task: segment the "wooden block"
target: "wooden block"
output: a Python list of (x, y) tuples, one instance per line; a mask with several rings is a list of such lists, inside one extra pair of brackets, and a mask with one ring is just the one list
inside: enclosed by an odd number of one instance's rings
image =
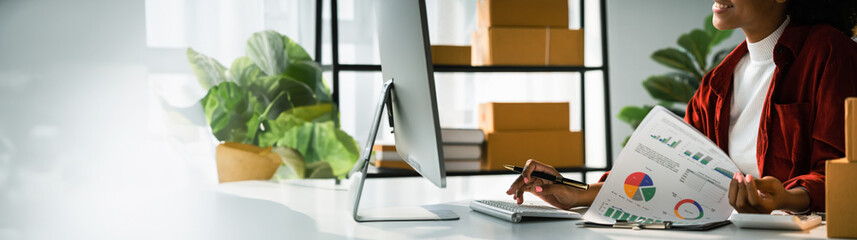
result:
[(825, 196), (826, 214), (827, 236), (831, 238), (857, 238), (857, 229), (854, 224), (857, 220), (857, 191), (854, 191), (854, 187), (857, 186), (857, 178), (853, 177), (857, 174), (857, 163), (850, 162), (843, 159), (835, 159), (826, 162), (826, 178), (825, 183), (826, 187)]
[(849, 162), (857, 162), (857, 97), (851, 97), (846, 99), (845, 106), (845, 146), (846, 157)]

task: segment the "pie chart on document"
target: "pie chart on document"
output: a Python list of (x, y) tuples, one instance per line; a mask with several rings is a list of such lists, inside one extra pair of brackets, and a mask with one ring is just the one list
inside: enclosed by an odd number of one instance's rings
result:
[(648, 202), (655, 196), (656, 189), (650, 176), (642, 172), (634, 172), (627, 177), (624, 184), (624, 189), (627, 196), (632, 199), (636, 201), (644, 201)]

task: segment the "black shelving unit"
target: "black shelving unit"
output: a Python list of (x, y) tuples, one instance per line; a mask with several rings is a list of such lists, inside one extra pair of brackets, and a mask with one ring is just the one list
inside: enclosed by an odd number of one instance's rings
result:
[[(434, 65), (434, 72), (564, 72), (579, 73), (581, 78), (580, 84), (581, 94), (580, 100), (581, 104), (581, 126), (584, 137), (586, 133), (585, 114), (585, 73), (589, 71), (602, 71), (603, 77), (603, 87), (605, 122), (605, 133), (606, 167), (600, 168), (587, 167), (569, 168), (559, 168), (560, 172), (580, 172), (585, 177), (586, 173), (592, 171), (607, 171), (612, 168), (613, 163), (612, 158), (611, 121), (610, 115), (608, 63), (607, 38), (606, 0), (599, 0), (600, 19), (601, 25), (600, 30), (601, 40), (602, 66), (598, 67), (574, 66), (474, 66)], [(335, 104), (339, 104), (339, 72), (344, 71), (381, 71), (381, 65), (363, 64), (340, 64), (338, 46), (338, 23), (337, 0), (329, 0), (331, 17), (330, 22), (332, 59), (331, 65), (323, 65), (323, 71), (332, 71), (332, 99)], [(323, 21), (322, 16), (324, 0), (316, 0), (315, 23), (315, 56), (317, 62), (321, 63)], [(390, 171), (376, 174), (369, 174), (369, 177), (395, 177), (416, 176), (415, 172), (405, 171)], [(477, 172), (448, 172), (447, 176), (509, 174), (509, 171), (479, 171)], [(580, 0), (580, 25), (584, 26), (585, 15), (584, 0)]]

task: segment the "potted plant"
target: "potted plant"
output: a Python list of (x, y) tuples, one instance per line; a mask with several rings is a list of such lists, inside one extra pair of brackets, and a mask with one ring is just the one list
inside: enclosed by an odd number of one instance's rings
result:
[[(337, 107), (332, 103), (329, 89), (322, 79), (322, 71), (319, 65), (313, 61), (304, 49), (288, 37), (271, 30), (255, 33), (247, 40), (245, 56), (235, 59), (228, 69), (213, 59), (188, 48), (187, 55), (191, 67), (199, 82), (208, 92), (200, 101), (213, 134), (221, 143), (217, 151), (218, 173), (221, 182), (254, 179), (270, 179), (279, 166), (278, 178), (322, 178), (343, 177), (357, 160), (359, 152), (357, 142), (339, 128)], [(273, 155), (279, 156), (282, 160), (271, 165)]]
[[(712, 21), (713, 14), (706, 18), (703, 29), (694, 29), (687, 33), (683, 34), (678, 38), (677, 43), (682, 49), (670, 47), (657, 50), (650, 56), (655, 62), (678, 71), (670, 73), (650, 76), (643, 82), (643, 86), (650, 96), (659, 101), (658, 105), (665, 107), (680, 116), (684, 116), (686, 105), (698, 88), (703, 75), (718, 65), (735, 47), (721, 49), (708, 61), (712, 48), (731, 36), (732, 30), (719, 30), (714, 27)], [(618, 119), (631, 125), (634, 130), (654, 106), (648, 105), (641, 106), (627, 106), (621, 109), (619, 114)], [(624, 146), (630, 136), (625, 138), (622, 144)]]

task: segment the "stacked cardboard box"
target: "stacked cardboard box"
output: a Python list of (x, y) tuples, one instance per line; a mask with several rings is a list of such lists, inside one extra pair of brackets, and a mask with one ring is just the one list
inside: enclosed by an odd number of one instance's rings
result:
[(480, 117), (479, 122), (480, 128), (485, 132), (486, 140), (484, 158), (480, 165), (480, 170), (503, 170), (503, 164), (509, 164), (523, 166), (528, 159), (535, 159), (558, 168), (575, 167), (583, 166), (583, 138), (582, 133), (569, 131), (569, 103), (489, 103), (481, 104), (479, 108)]
[(533, 0), (529, 1), (513, 0), (479, 0), (477, 4), (477, 17), (479, 29), (471, 35), (472, 66), (503, 65), (583, 65), (583, 31), (579, 29), (575, 30), (568, 29), (568, 0)]
[(846, 158), (826, 161), (826, 189), (825, 194), (826, 206), (827, 236), (831, 238), (857, 238), (857, 228), (853, 227), (857, 219), (857, 194), (854, 190), (857, 185), (857, 150), (857, 98), (847, 98), (845, 105), (845, 145)]
[(432, 45), (431, 48), (432, 63), (436, 65), (471, 65), (471, 47), (469, 46), (436, 45)]

